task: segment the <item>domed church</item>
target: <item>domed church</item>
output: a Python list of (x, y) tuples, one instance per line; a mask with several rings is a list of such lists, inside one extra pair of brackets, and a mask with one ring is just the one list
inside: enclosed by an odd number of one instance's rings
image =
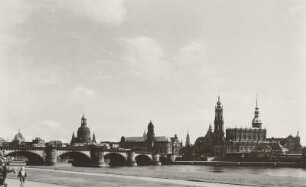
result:
[(17, 134), (16, 134), (12, 142), (14, 144), (18, 144), (19, 145), (25, 142), (25, 139), (23, 135), (21, 133), (19, 128), (19, 130)]
[(87, 125), (87, 120), (84, 115), (83, 115), (81, 119), (81, 125), (78, 129), (77, 133), (77, 137), (76, 138), (74, 133), (73, 133), (71, 141), (71, 144), (87, 144), (96, 143), (95, 136), (93, 133), (93, 137), (91, 140), (91, 135), (89, 127)]

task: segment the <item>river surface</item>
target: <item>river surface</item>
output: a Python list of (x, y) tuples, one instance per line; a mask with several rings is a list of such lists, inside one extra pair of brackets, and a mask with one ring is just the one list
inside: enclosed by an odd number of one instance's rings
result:
[[(75, 174), (75, 172), (81, 173), (85, 173), (103, 177), (110, 179), (113, 176), (125, 176), (130, 176), (134, 180), (136, 176), (140, 178), (138, 186), (141, 186), (141, 179), (165, 179), (164, 183), (171, 182), (182, 181), (206, 183), (221, 184), (227, 185), (254, 186), (306, 186), (306, 170), (299, 168), (263, 168), (259, 167), (255, 168), (241, 167), (208, 166), (184, 166), (180, 165), (166, 166), (149, 166), (127, 167), (92, 168), (80, 167), (75, 167), (65, 164), (50, 167), (48, 166), (32, 167), (27, 169), (32, 172), (32, 176), (36, 181), (35, 172), (36, 175), (41, 174), (40, 169), (60, 171), (73, 171), (69, 174)], [(192, 186), (192, 183), (189, 183), (185, 186)], [(63, 177), (66, 175), (62, 174), (60, 175)]]

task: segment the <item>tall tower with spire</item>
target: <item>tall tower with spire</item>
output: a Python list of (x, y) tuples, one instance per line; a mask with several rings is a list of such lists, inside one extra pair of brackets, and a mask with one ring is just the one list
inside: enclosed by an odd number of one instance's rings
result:
[(190, 147), (190, 138), (188, 130), (187, 133), (185, 146), (187, 147)]
[(153, 151), (155, 136), (154, 130), (154, 126), (151, 120), (148, 125), (147, 140), (146, 138), (147, 144), (147, 150), (151, 152)]
[(218, 100), (216, 105), (215, 107), (215, 111), (214, 128), (214, 140), (215, 144), (219, 144), (223, 142), (224, 138), (224, 128), (223, 130), (224, 123), (223, 112), (223, 108), (222, 104), (220, 100), (220, 96), (218, 96)]
[(70, 144), (73, 145), (75, 143), (76, 139), (74, 132), (73, 132)]
[(96, 141), (95, 133), (93, 133), (92, 142), (94, 144), (98, 143)]
[(252, 126), (253, 128), (257, 128), (261, 129), (262, 128), (262, 124), (259, 114), (260, 116), (259, 106), (258, 108), (257, 94), (256, 96), (256, 105), (254, 115), (254, 117), (252, 121)]

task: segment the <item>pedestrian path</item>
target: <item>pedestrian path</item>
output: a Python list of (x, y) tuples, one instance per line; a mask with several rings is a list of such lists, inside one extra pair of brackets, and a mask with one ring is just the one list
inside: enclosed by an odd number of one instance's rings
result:
[[(166, 185), (171, 186), (192, 186), (197, 187), (195, 186), (204, 187), (237, 187), (237, 185), (230, 184), (214, 183), (207, 182), (193, 181), (183, 180), (177, 179), (155, 178), (156, 177), (135, 176), (131, 176), (112, 174), (99, 173), (83, 172), (71, 171), (61, 170), (47, 169), (31, 168), (27, 168), (28, 171), (34, 170), (44, 172), (48, 172), (52, 177), (52, 173), (61, 173), (63, 176), (68, 175), (72, 176), (75, 175), (75, 177), (80, 176), (87, 176), (94, 177), (102, 179), (103, 178), (111, 179), (115, 182), (114, 183), (118, 182), (118, 180), (135, 181), (139, 181), (136, 183), (140, 184), (144, 184), (142, 183), (146, 182), (157, 184), (154, 186), (162, 186)], [(103, 179), (101, 182), (101, 186), (106, 186), (104, 185), (103, 184)], [(129, 186), (129, 184), (125, 185), (124, 186)], [(117, 185), (119, 186), (123, 186), (124, 185)]]
[[(37, 182), (30, 181), (26, 181), (25, 185), (23, 186), (26, 187), (66, 187), (68, 186), (58, 185), (45, 183)], [(20, 187), (20, 183), (19, 180), (15, 179), (7, 179), (6, 182), (8, 185), (8, 187)]]

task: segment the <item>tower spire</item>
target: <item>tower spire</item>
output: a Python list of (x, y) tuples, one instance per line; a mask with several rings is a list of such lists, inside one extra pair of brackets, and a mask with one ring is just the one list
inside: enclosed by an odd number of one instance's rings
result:
[(186, 142), (185, 141), (185, 146), (188, 147), (190, 146), (190, 140), (189, 131), (187, 131)]
[(258, 101), (257, 94), (256, 95), (256, 104), (254, 113), (254, 117), (252, 121), (252, 127), (255, 128), (261, 128), (262, 124), (261, 120), (259, 114), (260, 116), (260, 113), (258, 105)]

